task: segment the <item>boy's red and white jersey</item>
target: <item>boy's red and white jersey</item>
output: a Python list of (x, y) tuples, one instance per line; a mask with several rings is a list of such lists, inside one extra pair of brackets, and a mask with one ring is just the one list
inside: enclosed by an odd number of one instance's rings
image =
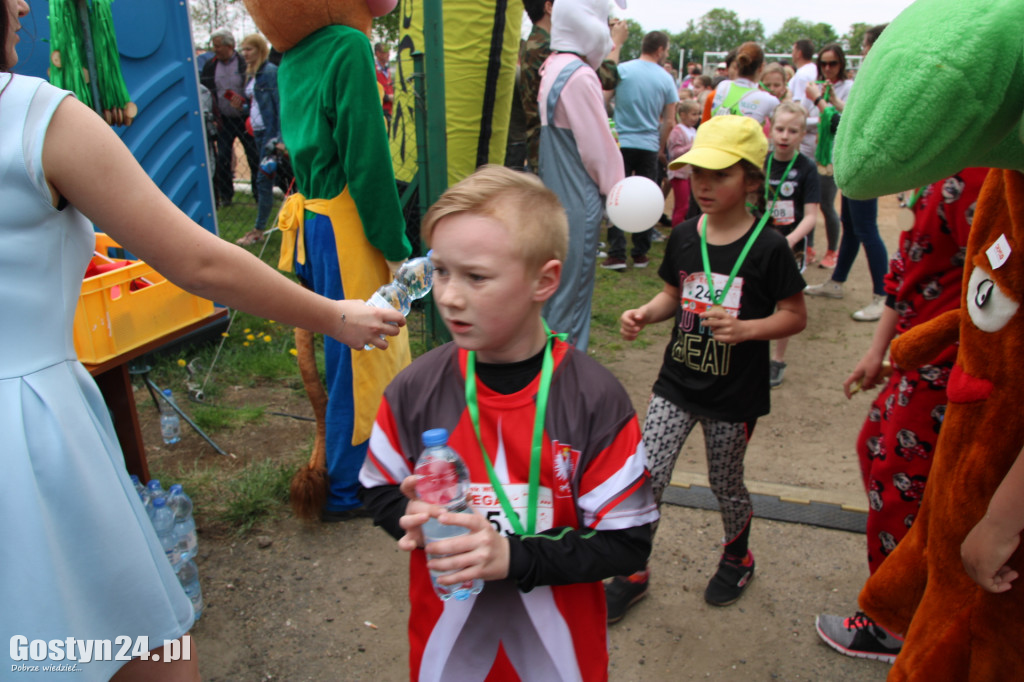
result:
[[(464, 602), (441, 603), (432, 590), (422, 550), (412, 555), (410, 578), (412, 609), (410, 621), (413, 679), (482, 679), (489, 672), (498, 679), (602, 679), (607, 675), (606, 618), (602, 584), (594, 583), (539, 587), (525, 594), (510, 581), (489, 582), (481, 594)], [(646, 457), (635, 413), (621, 385), (602, 366), (559, 341), (553, 349), (555, 362), (543, 432), (535, 533), (554, 528), (617, 530), (652, 523), (659, 515), (647, 482)], [(507, 535), (512, 529), (489, 479), (464, 398), (466, 353), (449, 344), (431, 352), (409, 367), (388, 388), (373, 431), (360, 480), (365, 487), (399, 484), (411, 472), (421, 448), (420, 435), (429, 428), (448, 428), (450, 445), (461, 455), (470, 471), (472, 507)], [(513, 395), (500, 395), (478, 382), (480, 435), (500, 483), (525, 529), (527, 522), (529, 474), (536, 397), (540, 378)]]

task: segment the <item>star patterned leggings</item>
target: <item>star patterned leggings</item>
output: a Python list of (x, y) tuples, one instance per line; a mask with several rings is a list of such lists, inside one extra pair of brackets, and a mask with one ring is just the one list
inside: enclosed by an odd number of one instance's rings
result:
[(643, 434), (655, 500), (659, 507), (664, 490), (670, 482), (676, 461), (691, 430), (699, 421), (704, 434), (710, 486), (718, 501), (723, 520), (726, 543), (735, 538), (744, 530), (752, 511), (752, 505), (749, 493), (744, 484), (744, 455), (757, 419), (750, 422), (724, 422), (693, 414), (654, 394), (650, 399)]

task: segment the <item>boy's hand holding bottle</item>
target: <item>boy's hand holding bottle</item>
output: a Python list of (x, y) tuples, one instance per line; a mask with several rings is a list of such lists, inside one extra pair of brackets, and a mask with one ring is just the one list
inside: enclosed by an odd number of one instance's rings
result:
[[(492, 524), (477, 513), (455, 513), (446, 511), (443, 507), (426, 503), (421, 500), (411, 500), (399, 524), (407, 533), (399, 542), (399, 548), (407, 552), (421, 547), (434, 557), (428, 561), (427, 566), (433, 572), (446, 574), (437, 576), (437, 582), (442, 585), (456, 585), (464, 582), (478, 579), (486, 581), (508, 578), (510, 555), (508, 539), (497, 532)], [(466, 528), (469, 533), (433, 542), (425, 546), (422, 527), (430, 517), (436, 518), (441, 524)], [(402, 483), (402, 490), (406, 491), (407, 483), (414, 488), (416, 476), (410, 476)]]

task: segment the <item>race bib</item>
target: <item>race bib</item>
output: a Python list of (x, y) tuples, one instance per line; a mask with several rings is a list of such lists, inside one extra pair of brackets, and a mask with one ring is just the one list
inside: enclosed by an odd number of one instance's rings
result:
[[(712, 306), (711, 291), (707, 284), (705, 273), (699, 272), (690, 275), (683, 281), (680, 304), (683, 309), (698, 315)], [(738, 276), (734, 280), (721, 304), (734, 318), (739, 316), (743, 278)], [(717, 273), (712, 273), (715, 297), (719, 297), (728, 280), (728, 276)]]
[[(499, 533), (506, 536), (515, 534), (512, 525), (507, 519), (498, 497), (490, 484), (470, 483), (470, 504), (474, 511), (485, 517)], [(519, 518), (522, 527), (526, 529), (528, 502), (528, 484), (505, 484), (502, 486), (512, 508)], [(540, 486), (538, 491), (536, 533), (553, 527), (553, 512), (552, 493), (549, 487)]]
[(793, 200), (777, 200), (772, 207), (772, 213), (771, 217), (774, 225), (779, 226), (790, 225), (795, 222), (795, 204)]

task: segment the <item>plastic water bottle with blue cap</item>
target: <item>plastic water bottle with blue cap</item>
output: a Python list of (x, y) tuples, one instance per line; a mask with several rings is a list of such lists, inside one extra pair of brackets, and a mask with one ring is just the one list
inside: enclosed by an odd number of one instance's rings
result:
[[(414, 472), (417, 477), (415, 488), (419, 498), (428, 503), (444, 507), (450, 513), (473, 513), (469, 505), (470, 480), (467, 467), (460, 456), (448, 444), (448, 431), (442, 428), (425, 431), (421, 437), (425, 448), (417, 461)], [(483, 581), (478, 579), (453, 585), (439, 585), (436, 578), (447, 573), (430, 570), (434, 591), (443, 602), (453, 598), (461, 601), (479, 593), (483, 588)], [(422, 527), (425, 544), (470, 533), (469, 529), (461, 526), (442, 524), (436, 517), (431, 517)], [(428, 554), (428, 559), (445, 556)]]
[(203, 611), (203, 598), (199, 578), (198, 569), (193, 559), (188, 559), (180, 563), (176, 571), (179, 581), (190, 600), (193, 606), (196, 620), (199, 620)]
[[(390, 307), (407, 316), (411, 308), (411, 301), (420, 299), (430, 292), (432, 285), (433, 268), (430, 258), (431, 251), (425, 256), (409, 259), (398, 270), (393, 281), (380, 287), (366, 302), (368, 306), (386, 309)], [(371, 344), (366, 344), (363, 349), (370, 350), (376, 347)]]
[(180, 420), (177, 413), (170, 404), (172, 397), (171, 389), (164, 389), (162, 392), (165, 398), (164, 402), (160, 404), (160, 421), (162, 438), (166, 444), (174, 444), (180, 440)]
[(153, 519), (153, 503), (157, 498), (166, 499), (166, 493), (162, 487), (160, 481), (157, 479), (152, 479), (147, 483), (146, 488), (149, 494), (148, 500), (146, 506), (147, 512), (151, 520)]
[(175, 484), (170, 487), (167, 503), (174, 513), (175, 520), (174, 531), (178, 549), (182, 561), (186, 561), (197, 555), (197, 541), (196, 528), (193, 513), (193, 503), (180, 484)]
[(166, 499), (161, 496), (153, 499), (153, 525), (165, 553), (172, 566), (176, 569), (180, 561), (180, 555), (177, 548), (177, 541), (174, 535), (174, 513), (167, 505)]

